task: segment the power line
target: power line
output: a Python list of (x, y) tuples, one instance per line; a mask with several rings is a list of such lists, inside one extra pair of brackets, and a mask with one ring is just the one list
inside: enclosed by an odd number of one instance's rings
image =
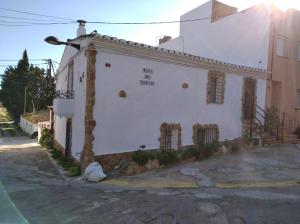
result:
[(60, 20), (45, 19), (29, 18), (20, 17), (8, 16), (0, 16), (0, 18), (4, 18), (13, 19), (19, 20), (34, 21), (38, 21), (53, 22), (65, 22)]
[(182, 20), (166, 21), (162, 21), (144, 22), (116, 22), (100, 21), (96, 21), (90, 22), (92, 21), (87, 21), (86, 23), (96, 24), (113, 25), (148, 25), (165, 24), (180, 23), (191, 22), (205, 20), (213, 18), (211, 17), (207, 17), (203, 18), (193, 19)]
[(40, 25), (56, 24), (63, 24), (78, 23), (74, 21), (75, 22), (37, 22), (21, 21), (17, 21), (19, 22), (13, 21), (5, 21), (1, 20), (3, 21), (0, 20), (0, 23), (15, 24), (27, 24), (38, 25), (42, 24)]
[[(0, 61), (19, 61), (22, 59), (0, 59)], [(49, 59), (27, 59), (30, 61), (40, 61), (47, 60)]]
[[(7, 67), (11, 66), (14, 67), (18, 65), (13, 64), (15, 65), (9, 64), (6, 65), (0, 65), (0, 67)], [(32, 65), (45, 65), (49, 63), (37, 63), (35, 64), (29, 64)]]
[(0, 26), (28, 26), (45, 25), (64, 25), (78, 23), (76, 22), (55, 22), (43, 23), (27, 22), (18, 22), (4, 21), (0, 21)]
[[(211, 17), (206, 17), (202, 18), (190, 19), (183, 20), (163, 21), (142, 22), (119, 22), (99, 21), (86, 21), (86, 23), (93, 24), (112, 25), (153, 25), (164, 24), (183, 23), (192, 22), (206, 20), (213, 18)], [(0, 21), (0, 26), (26, 26), (45, 25), (59, 25), (74, 24), (78, 22), (73, 20), (74, 21), (66, 22), (38, 22), (14, 21)]]
[(73, 19), (61, 17), (54, 16), (42, 14), (35, 13), (24, 11), (17, 10), (6, 8), (0, 7), (1, 10), (9, 11), (14, 12), (25, 14), (27, 14), (37, 16), (52, 18), (66, 20), (74, 21)]

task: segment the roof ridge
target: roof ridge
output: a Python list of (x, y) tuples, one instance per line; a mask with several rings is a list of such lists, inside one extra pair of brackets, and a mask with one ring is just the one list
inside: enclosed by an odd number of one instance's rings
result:
[(199, 59), (197, 60), (215, 64), (219, 64), (249, 71), (262, 72), (269, 72), (265, 69), (254, 67), (242, 65), (235, 64), (211, 58), (210, 58), (194, 55), (180, 51), (172, 50), (164, 48), (162, 48), (158, 46), (152, 46), (147, 44), (131, 41), (130, 41), (123, 39), (119, 39), (119, 38), (106, 35), (104, 35), (98, 34), (94, 36), (94, 38), (98, 38), (100, 39), (107, 40), (118, 43), (146, 49), (150, 49), (167, 53), (174, 55), (181, 55), (190, 58)]

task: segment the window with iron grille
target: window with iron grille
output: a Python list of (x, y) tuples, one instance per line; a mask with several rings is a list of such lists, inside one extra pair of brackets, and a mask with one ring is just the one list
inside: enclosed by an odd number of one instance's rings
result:
[(170, 127), (166, 128), (165, 133), (166, 131), (165, 136), (165, 149), (171, 149), (172, 147), (172, 128), (168, 128)]
[(160, 135), (159, 139), (160, 145), (160, 149), (163, 151), (168, 151), (172, 149), (178, 149), (181, 145), (181, 131), (182, 131), (181, 127), (179, 123), (165, 123), (165, 122), (161, 124), (160, 129)]
[(215, 141), (218, 141), (218, 134), (219, 136), (218, 126), (216, 125), (210, 124), (212, 125), (204, 125), (196, 124), (198, 125), (194, 125), (193, 129), (194, 135), (194, 144), (199, 145), (201, 145), (211, 143)]
[(207, 93), (207, 103), (210, 104), (223, 104), (224, 102), (225, 82), (225, 74), (224, 72), (214, 71), (210, 70), (208, 74)]

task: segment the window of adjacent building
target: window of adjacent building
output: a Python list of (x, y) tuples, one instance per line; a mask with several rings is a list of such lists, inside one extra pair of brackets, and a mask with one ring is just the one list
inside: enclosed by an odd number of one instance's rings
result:
[(225, 82), (225, 74), (224, 72), (214, 71), (210, 70), (208, 74), (207, 93), (207, 103), (210, 104), (223, 104), (224, 102)]
[(296, 107), (298, 108), (299, 107), (300, 109), (300, 89), (297, 89), (297, 93), (295, 94), (297, 94), (296, 99)]
[(277, 40), (276, 46), (276, 50), (277, 56), (279, 56), (286, 57), (287, 55), (287, 42), (286, 38), (282, 37), (278, 37)]
[(298, 61), (300, 61), (300, 45), (298, 46), (297, 57)]

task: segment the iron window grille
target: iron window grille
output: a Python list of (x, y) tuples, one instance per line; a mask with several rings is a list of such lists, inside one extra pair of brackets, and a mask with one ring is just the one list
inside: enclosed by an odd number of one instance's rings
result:
[(207, 95), (207, 103), (210, 104), (223, 104), (224, 102), (225, 83), (225, 73), (216, 71), (209, 71), (208, 76)]
[(217, 127), (202, 127), (197, 129), (196, 140), (197, 145), (200, 145), (213, 143), (213, 142), (218, 140), (218, 131)]
[(166, 131), (165, 138), (165, 148), (166, 150), (170, 150), (172, 147), (172, 128), (166, 128), (165, 133)]
[(54, 98), (59, 99), (74, 99), (74, 91), (70, 90), (57, 90), (55, 93), (55, 94)]

